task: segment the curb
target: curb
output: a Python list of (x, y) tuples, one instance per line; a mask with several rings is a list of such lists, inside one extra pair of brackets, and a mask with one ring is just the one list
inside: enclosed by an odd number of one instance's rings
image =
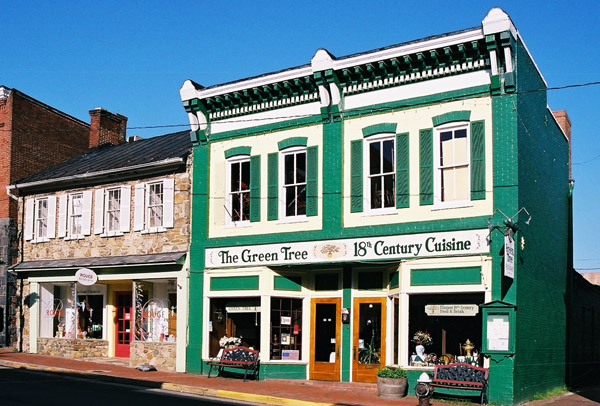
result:
[(69, 369), (65, 368), (45, 366), (15, 361), (0, 360), (0, 366), (4, 366), (16, 368), (21, 368), (34, 371), (62, 373), (81, 376), (87, 379), (99, 380), (104, 382), (125, 384), (177, 392), (189, 393), (194, 395), (215, 397), (224, 399), (248, 401), (280, 406), (336, 406), (335, 404), (306, 401), (294, 399), (271, 396), (215, 389), (186, 385), (164, 382), (158, 386), (155, 381), (148, 381), (124, 377), (107, 375), (95, 372)]

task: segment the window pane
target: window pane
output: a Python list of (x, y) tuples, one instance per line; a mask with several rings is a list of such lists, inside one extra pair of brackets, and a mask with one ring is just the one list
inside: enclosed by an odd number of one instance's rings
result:
[(297, 186), (297, 215), (305, 215), (306, 213), (306, 186), (302, 185), (304, 186)]
[[(380, 364), (381, 348), (381, 303), (360, 303), (359, 316), (359, 345), (358, 364), (370, 364), (372, 365)], [(361, 343), (363, 343), (361, 348)]]
[(453, 158), (452, 132), (444, 132), (440, 134), (440, 165), (445, 166), (452, 165), (454, 161)]
[(232, 192), (239, 191), (240, 189), (239, 184), (240, 186), (240, 164), (238, 163), (233, 163), (231, 166), (231, 190)]
[(387, 140), (383, 142), (383, 172), (388, 173), (394, 171), (394, 140)]
[(250, 188), (250, 161), (243, 161), (241, 165), (241, 178), (242, 182), (241, 186), (241, 190), (249, 190)]
[(239, 221), (241, 218), (241, 209), (240, 194), (232, 194), (231, 199), (231, 215), (232, 221)]
[(293, 154), (289, 154), (284, 156), (284, 181), (286, 185), (293, 184), (295, 179), (294, 172), (295, 167), (294, 166), (294, 156)]
[(381, 147), (380, 142), (370, 142), (369, 145), (369, 156), (370, 174), (379, 174), (381, 171), (381, 153), (380, 149)]
[(271, 354), (270, 358), (274, 360), (301, 360), (302, 345), (302, 299), (276, 298), (271, 298)]
[(454, 141), (454, 164), (458, 165), (463, 164), (467, 164), (467, 156), (468, 150), (467, 139), (463, 137), (464, 138), (456, 138)]
[(466, 128), (462, 128), (464, 129), (459, 129), (454, 132), (454, 137), (457, 138), (466, 138), (467, 134), (467, 132)]
[(108, 231), (116, 231), (120, 230), (120, 197), (121, 193), (120, 189), (114, 189), (108, 191), (107, 218), (107, 225)]
[(385, 175), (384, 178), (384, 207), (395, 207), (395, 175)]
[(306, 153), (299, 153), (297, 154), (296, 155), (296, 166), (297, 170), (296, 177), (296, 183), (305, 183), (306, 181)]
[(375, 177), (371, 178), (371, 208), (382, 208), (382, 181), (380, 176)]
[(285, 190), (286, 197), (285, 195), (286, 209), (285, 207), (286, 216), (293, 216), (296, 214), (295, 211), (296, 206), (295, 195), (296, 188), (292, 186), (290, 187), (286, 187)]
[(242, 206), (242, 220), (249, 220), (250, 204), (250, 193), (248, 192), (244, 192), (246, 193), (241, 194)]
[(455, 196), (456, 200), (470, 200), (469, 176), (469, 172), (468, 167), (457, 167), (455, 170)]

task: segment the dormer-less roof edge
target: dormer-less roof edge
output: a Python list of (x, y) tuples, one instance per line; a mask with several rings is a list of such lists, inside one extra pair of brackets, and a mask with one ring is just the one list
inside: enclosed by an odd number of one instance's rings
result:
[(7, 190), (20, 190), (20, 191), (42, 187), (49, 187), (55, 185), (59, 185), (66, 182), (70, 183), (85, 180), (87, 181), (122, 174), (149, 170), (152, 169), (162, 168), (166, 169), (175, 166), (179, 166), (185, 162), (185, 158), (181, 157), (176, 158), (171, 158), (161, 161), (142, 164), (101, 171), (75, 175), (26, 183), (16, 184), (7, 186)]

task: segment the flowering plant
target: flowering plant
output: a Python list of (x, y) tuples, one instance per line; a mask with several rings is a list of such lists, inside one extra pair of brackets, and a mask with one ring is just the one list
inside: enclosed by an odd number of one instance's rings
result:
[(228, 346), (230, 345), (239, 346), (242, 342), (241, 338), (235, 337), (229, 337), (225, 336), (220, 339), (219, 344), (222, 347)]
[(418, 330), (420, 331), (415, 332), (414, 337), (413, 335), (412, 341), (416, 343), (418, 345), (428, 346), (432, 344), (432, 339), (430, 335), (427, 331), (422, 331)]

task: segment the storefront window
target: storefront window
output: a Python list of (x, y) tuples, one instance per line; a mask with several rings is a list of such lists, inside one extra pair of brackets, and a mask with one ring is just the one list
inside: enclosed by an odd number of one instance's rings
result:
[(134, 282), (136, 314), (136, 320), (135, 339), (141, 341), (164, 342), (176, 342), (176, 316), (177, 318), (176, 306), (177, 296), (175, 280), (162, 281), (150, 283), (148, 282)]
[[(457, 361), (471, 361), (476, 362), (476, 358), (480, 351), (482, 343), (482, 320), (478, 305), (484, 303), (484, 293), (479, 294), (443, 294), (411, 295), (409, 299), (409, 364), (413, 366), (420, 366)], [(421, 341), (414, 336), (419, 332), (424, 333), (431, 337), (431, 342), (426, 339)], [(473, 347), (465, 346), (468, 339)], [(418, 348), (421, 344), (425, 348)]]
[(40, 337), (49, 338), (56, 338), (103, 339), (103, 333), (106, 286), (102, 285), (86, 286), (74, 283), (66, 284), (42, 284), (40, 290)]
[(302, 348), (302, 299), (280, 298), (271, 298), (271, 344), (270, 359), (275, 360), (301, 360)]
[(216, 357), (221, 347), (220, 342), (224, 342), (223, 337), (232, 338), (239, 338), (241, 343), (240, 345), (260, 350), (260, 331), (261, 315), (260, 298), (255, 297), (238, 299), (230, 298), (214, 298), (210, 300), (209, 347), (209, 357)]

